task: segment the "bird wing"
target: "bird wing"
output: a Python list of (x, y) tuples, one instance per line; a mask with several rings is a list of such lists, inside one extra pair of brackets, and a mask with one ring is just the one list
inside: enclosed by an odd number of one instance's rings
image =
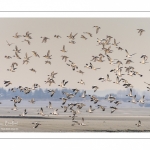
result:
[(126, 53), (129, 55), (128, 51), (125, 49)]
[(48, 57), (50, 54), (50, 50), (48, 50), (47, 55)]
[(97, 27), (96, 32), (97, 34), (98, 32), (100, 28), (101, 27)]
[(15, 54), (19, 59), (21, 59), (16, 51)]

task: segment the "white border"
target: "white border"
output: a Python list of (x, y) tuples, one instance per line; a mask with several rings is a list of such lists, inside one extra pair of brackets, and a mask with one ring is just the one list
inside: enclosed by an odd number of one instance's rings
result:
[[(0, 12), (0, 18), (149, 18), (150, 16), (150, 12)], [(65, 138), (69, 139), (74, 138), (72, 139), (85, 138), (83, 139), (90, 138), (97, 138), (106, 139), (104, 138), (111, 139), (124, 139), (129, 138), (127, 139), (134, 138), (134, 139), (141, 138), (150, 138), (150, 134), (148, 133), (109, 133), (105, 133), (101, 132), (97, 133), (89, 133), (91, 132), (84, 133), (78, 132), (80, 133), (55, 133), (51, 132), (45, 133), (33, 133), (27, 132), (29, 133), (25, 133), (19, 132), (21, 133), (14, 133), (10, 132), (6, 133), (7, 132), (3, 133), (0, 133), (0, 138), (30, 138), (28, 139), (35, 138), (53, 138), (53, 139), (57, 138), (61, 139), (61, 138), (65, 139)]]
[(0, 18), (149, 18), (150, 16), (150, 12), (0, 12)]
[(86, 133), (79, 132), (73, 133), (75, 132), (62, 133), (54, 132), (50, 132), (42, 133), (36, 132), (30, 133), (32, 132), (24, 133), (22, 132), (18, 133), (14, 133), (10, 132), (8, 133), (0, 133), (0, 139), (3, 138), (11, 139), (12, 138), (19, 138), (27, 139), (25, 138), (34, 139), (66, 139), (143, 139), (150, 139), (150, 133), (141, 133), (143, 132), (129, 133), (124, 132), (126, 133), (121, 132), (113, 133), (110, 132), (108, 133), (99, 132), (95, 133), (85, 132)]

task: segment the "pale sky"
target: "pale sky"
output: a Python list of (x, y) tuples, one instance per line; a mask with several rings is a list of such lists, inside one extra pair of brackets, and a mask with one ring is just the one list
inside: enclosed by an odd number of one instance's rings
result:
[[(112, 83), (116, 80), (116, 76), (109, 71), (117, 67), (110, 65), (106, 57), (104, 58), (105, 62), (91, 62), (92, 57), (93, 56), (97, 56), (101, 53), (105, 52), (101, 50), (103, 46), (97, 46), (97, 38), (102, 39), (106, 38), (106, 34), (113, 37), (110, 43), (113, 43), (114, 38), (121, 43), (118, 45), (124, 49), (127, 49), (130, 54), (138, 53), (131, 58), (135, 62), (129, 65), (135, 67), (135, 70), (144, 75), (142, 78), (137, 75), (133, 77), (126, 75), (122, 77), (126, 79), (131, 83), (132, 83), (135, 89), (146, 90), (147, 85), (143, 81), (150, 83), (149, 72), (150, 67), (149, 63), (145, 64), (140, 64), (141, 59), (140, 58), (142, 54), (150, 55), (150, 18), (130, 18), (132, 19), (124, 18), (79, 18), (33, 18), (29, 19), (21, 18), (1, 19), (0, 30), (0, 42), (1, 40), (0, 49), (0, 55), (1, 59), (0, 68), (1, 75), (0, 79), (1, 87), (4, 87), (3, 80), (9, 80), (13, 83), (8, 87), (18, 87), (19, 85), (31, 87), (34, 83), (38, 83), (43, 88), (59, 88), (58, 86), (63, 79), (69, 81), (66, 87), (69, 88), (76, 88), (80, 89), (91, 90), (93, 85), (99, 86), (99, 91), (108, 89), (121, 90), (125, 89), (122, 85), (122, 83), (119, 85)], [(114, 52), (108, 55), (114, 59), (118, 59), (124, 63), (123, 67), (127, 66), (124, 59), (126, 55), (125, 51), (120, 51), (112, 45), (111, 48)], [(65, 61), (61, 59), (61, 55), (66, 55), (71, 60), (78, 65), (79, 69), (76, 70), (81, 70), (85, 73), (82, 75), (75, 71), (73, 71), (71, 67), (67, 66)], [(17, 31), (19, 35), (24, 35), (28, 31), (30, 32), (33, 39), (30, 39), (31, 45), (28, 45), (27, 42), (22, 42), (25, 38), (23, 37), (16, 39), (12, 37)], [(56, 84), (48, 85), (43, 82), (47, 79), (47, 75), (53, 71), (58, 73), (55, 79)], [(19, 55), (22, 59), (18, 59), (14, 57), (11, 59), (4, 58), (5, 55), (13, 56), (15, 46), (16, 44), (21, 51)], [(52, 56), (51, 65), (45, 63), (46, 59), (43, 57), (47, 52), (49, 49)], [(78, 34), (75, 38), (76, 44), (70, 44), (67, 36), (72, 32), (73, 34), (78, 33)], [(18, 67), (15, 73), (7, 71), (13, 62), (18, 62)], [(90, 62), (96, 67), (101, 69), (96, 71), (84, 68), (85, 64)], [(23, 60), (26, 52), (32, 57), (29, 64), (23, 64)], [(101, 76), (106, 78), (107, 73), (110, 76), (111, 82), (102, 82), (98, 80)], [(51, 38), (46, 43), (42, 43), (41, 35)], [(140, 37), (137, 30), (137, 29), (143, 28), (145, 31)], [(31, 51), (36, 51), (40, 56), (40, 58), (35, 57)], [(101, 28), (96, 35), (96, 29), (92, 26), (100, 26)], [(64, 53), (60, 51), (63, 47), (63, 44), (68, 52)], [(81, 85), (76, 83), (82, 79), (85, 83), (85, 85)], [(84, 32), (88, 32), (92, 33), (93, 37), (82, 33)], [(55, 34), (63, 37), (59, 39), (53, 37)], [(38, 72), (36, 73), (29, 71), (32, 67)], [(81, 35), (87, 36), (87, 40), (81, 39)], [(11, 43), (16, 43), (10, 46), (7, 45), (6, 40)], [(122, 73), (125, 73), (124, 68)]]

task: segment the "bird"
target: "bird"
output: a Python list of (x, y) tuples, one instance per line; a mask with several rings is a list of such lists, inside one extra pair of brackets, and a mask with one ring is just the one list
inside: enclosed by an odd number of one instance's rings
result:
[(25, 116), (27, 113), (26, 109), (24, 109), (23, 113), (18, 116)]
[(92, 27), (96, 28), (96, 35), (99, 31), (99, 29), (102, 29), (98, 26), (94, 26)]
[(61, 38), (61, 36), (59, 35), (54, 35), (55, 38)]
[(5, 56), (6, 59), (11, 59), (13, 57), (9, 56)]
[(73, 71), (76, 71), (74, 70), (79, 68), (78, 67), (75, 63), (70, 60), (68, 61), (72, 64), (68, 64), (66, 65), (71, 66)]
[(72, 89), (73, 91), (74, 93), (75, 91), (75, 96), (79, 91), (76, 87), (76, 89)]
[(115, 58), (114, 60), (108, 55), (106, 55), (109, 62), (109, 64), (115, 65), (114, 64), (114, 62)]
[(35, 101), (33, 97), (29, 102), (33, 104), (35, 103)]
[(57, 85), (63, 88), (65, 88), (65, 85), (69, 82), (64, 80), (63, 80), (60, 85)]
[(98, 91), (96, 90), (100, 88), (99, 87), (94, 85), (93, 87), (92, 85), (92, 89), (94, 89), (94, 92)]
[(50, 50), (48, 50), (47, 54), (42, 57), (45, 57), (47, 59), (52, 59), (51, 56), (53, 55), (50, 55)]
[(145, 33), (145, 30), (141, 29), (137, 29), (139, 34), (140, 34), (140, 37), (144, 31)]
[(108, 73), (107, 75), (107, 79), (105, 79), (109, 82), (113, 81), (111, 79), (110, 81), (109, 75)]
[(82, 95), (80, 96), (83, 98), (84, 98), (88, 95), (86, 95), (86, 91), (83, 91)]
[(63, 61), (64, 58), (65, 62), (66, 62), (69, 57), (65, 56), (61, 56)]
[(13, 110), (15, 111), (18, 110), (16, 104), (14, 102), (14, 108), (10, 109)]
[(141, 61), (139, 62), (142, 64), (149, 63), (147, 62), (148, 56), (144, 54), (140, 57), (144, 59)]
[(136, 95), (134, 95), (132, 100), (127, 102), (131, 102), (135, 104), (137, 103), (136, 99)]
[(53, 95), (54, 95), (56, 91), (54, 90), (47, 90), (49, 94), (50, 93), (52, 94), (49, 96), (53, 97)]
[(8, 46), (10, 46), (15, 43), (10, 43), (6, 40)]
[(63, 49), (59, 51), (66, 52), (67, 52), (65, 49), (65, 45), (63, 45)]
[(133, 61), (129, 59), (123, 59), (126, 60), (126, 64), (134, 63), (133, 62)]
[(64, 105), (68, 99), (69, 98), (63, 98), (65, 97), (59, 99), (62, 99), (60, 100), (64, 100), (63, 101), (62, 105)]
[(28, 70), (32, 70), (31, 71), (36, 73), (36, 70), (32, 68)]
[(112, 113), (118, 109), (119, 108), (113, 107), (109, 107), (112, 109), (111, 112)]
[(84, 74), (84, 72), (80, 70), (79, 70), (76, 72), (83, 74)]
[(110, 94), (107, 99), (106, 97), (105, 99), (106, 99), (111, 102), (109, 103), (112, 103), (115, 99), (116, 101), (116, 98)]
[(72, 39), (72, 31), (69, 36), (66, 36), (70, 39)]
[(21, 59), (21, 58), (18, 54), (16, 51), (14, 57), (19, 58), (17, 59)]
[(39, 57), (40, 59), (40, 57), (37, 52), (33, 51), (32, 51), (34, 56), (37, 57)]
[(16, 38), (20, 38), (21, 36), (22, 35), (18, 35), (18, 31), (15, 35), (15, 36), (12, 37)]
[(70, 41), (68, 42), (72, 44), (73, 44), (77, 43), (76, 42), (72, 40)]
[(116, 47), (117, 49), (122, 51), (123, 49), (124, 48), (118, 47)]
[(75, 95), (71, 93), (69, 93), (62, 91), (62, 93), (66, 95), (67, 99), (70, 99), (74, 97)]
[(127, 95), (125, 96), (133, 97), (132, 93), (132, 89), (130, 87), (130, 93)]
[(71, 125), (74, 126), (76, 122), (77, 125), (86, 126), (86, 124), (84, 122), (84, 118), (82, 116), (82, 122), (81, 123), (77, 122), (79, 121), (73, 120), (74, 124)]
[(138, 127), (142, 126), (141, 125), (141, 121), (139, 120), (137, 124), (134, 124)]
[(94, 61), (94, 62), (98, 61), (99, 57), (97, 56), (91, 56), (94, 58), (90, 61)]
[(52, 79), (56, 77), (54, 76), (58, 74), (59, 73), (55, 73), (54, 71), (50, 73), (52, 74), (48, 75), (50, 79), (51, 78)]
[(46, 43), (49, 38), (47, 37), (41, 37), (42, 39), (42, 43)]
[(43, 112), (43, 108), (41, 106), (40, 110), (41, 111), (37, 113), (40, 115), (45, 116), (45, 114)]
[(29, 35), (33, 33), (30, 33), (28, 30), (25, 35), (22, 36), (25, 37), (29, 39), (31, 39), (33, 38)]
[(11, 81), (7, 80), (4, 80), (5, 87), (9, 86), (11, 83), (12, 85)]
[(97, 107), (102, 109), (102, 111), (105, 111), (105, 107), (101, 105), (97, 105)]
[(102, 80), (100, 81), (105, 82), (107, 80), (103, 77), (101, 77), (97, 80)]
[(64, 108), (64, 112), (67, 112), (68, 106), (62, 106), (60, 107)]
[(78, 109), (82, 109), (83, 105), (84, 106), (86, 105), (82, 103), (78, 103), (77, 106)]
[(7, 71), (15, 72), (15, 70), (18, 69), (14, 67), (19, 65), (17, 64), (19, 63), (13, 62), (11, 65), (10, 69), (7, 69)]
[(75, 33), (77, 34), (72, 35), (71, 39), (74, 40), (76, 35), (79, 33)]
[(92, 64), (91, 62), (89, 67), (94, 70), (100, 69), (102, 68), (95, 68)]
[(49, 114), (55, 115), (59, 115), (58, 110), (59, 109), (53, 109), (55, 110), (51, 113)]
[(50, 64), (51, 66), (51, 62), (49, 61), (45, 61), (45, 64)]
[(53, 109), (52, 104), (49, 100), (49, 105), (45, 107), (47, 108), (52, 109)]
[(86, 40), (88, 39), (83, 35), (81, 35), (81, 39), (82, 38)]
[(145, 102), (144, 97), (145, 99), (145, 95), (143, 95), (143, 97), (138, 101), (136, 101), (142, 104), (146, 103)]
[(40, 86), (40, 85), (36, 83), (35, 82), (32, 86), (32, 90), (34, 90), (41, 87)]
[(122, 79), (123, 78), (119, 79), (118, 75), (116, 78), (116, 82), (112, 82), (118, 84), (119, 84)]
[(88, 32), (84, 32), (82, 33), (87, 34), (91, 37), (92, 37), (92, 34)]
[(29, 46), (31, 43), (29, 40), (25, 39), (23, 39), (25, 40), (21, 42), (27, 42)]
[(86, 112), (93, 113), (95, 109), (92, 109), (92, 108), (91, 104), (88, 110), (86, 110)]
[(36, 128), (40, 125), (42, 125), (40, 123), (36, 122), (31, 124), (35, 124), (36, 125), (32, 128)]
[(16, 91), (15, 88), (10, 88), (9, 91), (14, 92)]
[(121, 42), (118, 42), (117, 44), (116, 39), (114, 39), (114, 43), (111, 45), (117, 46), (119, 46), (117, 45)]
[(85, 86), (85, 82), (81, 79), (82, 80), (76, 83), (84, 84)]
[(30, 59), (32, 56), (28, 56), (28, 54), (26, 53), (23, 61), (23, 65), (24, 63), (28, 64)]
[(49, 85), (50, 87), (52, 83), (54, 83), (56, 82), (52, 79), (47, 79), (49, 80), (45, 81), (45, 83), (49, 83)]
[(130, 58), (134, 55), (137, 54), (135, 53), (131, 55), (130, 56), (128, 52), (125, 48), (126, 53), (127, 53), (126, 57)]
[(92, 102), (93, 100), (94, 103), (95, 104), (99, 101), (97, 97), (94, 95), (89, 95)]
[(18, 49), (18, 47), (16, 45), (15, 48), (13, 51), (17, 52), (15, 53), (20, 53), (21, 49)]
[(118, 101), (113, 102), (118, 106), (118, 105), (122, 103)]

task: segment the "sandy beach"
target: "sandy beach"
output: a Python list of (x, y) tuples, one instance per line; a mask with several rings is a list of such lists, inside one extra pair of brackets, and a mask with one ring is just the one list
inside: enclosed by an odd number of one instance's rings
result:
[[(46, 108), (47, 101), (44, 102), (42, 102), (42, 108), (43, 106), (45, 116), (38, 115), (37, 113), (40, 108), (41, 104), (39, 107), (40, 102), (37, 102), (36, 105), (31, 105), (27, 107), (28, 102), (21, 103), (23, 104), (18, 105), (18, 110), (16, 111), (12, 111), (10, 106), (7, 106), (1, 105), (0, 110), (0, 132), (149, 132), (150, 130), (150, 108), (142, 108), (138, 107), (132, 108), (118, 108), (114, 113), (110, 113), (111, 110), (108, 106), (104, 112), (100, 109), (96, 109), (93, 113), (87, 113), (86, 111), (88, 108), (88, 104), (82, 109), (75, 119), (76, 120), (80, 122), (81, 122), (82, 117), (84, 117), (86, 126), (82, 126), (75, 124), (75, 126), (72, 126), (73, 123), (71, 118), (68, 116), (72, 115), (72, 114), (68, 108), (67, 112), (63, 112), (63, 108), (59, 107), (61, 102), (52, 102), (54, 108), (58, 108), (59, 115), (55, 116), (50, 114), (54, 110)], [(27, 115), (23, 117), (18, 115), (22, 113), (25, 108), (27, 108), (28, 115), (27, 113)], [(33, 122), (37, 122), (41, 124), (36, 128), (32, 128), (34, 127)], [(138, 127), (134, 124), (138, 123), (138, 120), (141, 120), (141, 125), (142, 126)]]

